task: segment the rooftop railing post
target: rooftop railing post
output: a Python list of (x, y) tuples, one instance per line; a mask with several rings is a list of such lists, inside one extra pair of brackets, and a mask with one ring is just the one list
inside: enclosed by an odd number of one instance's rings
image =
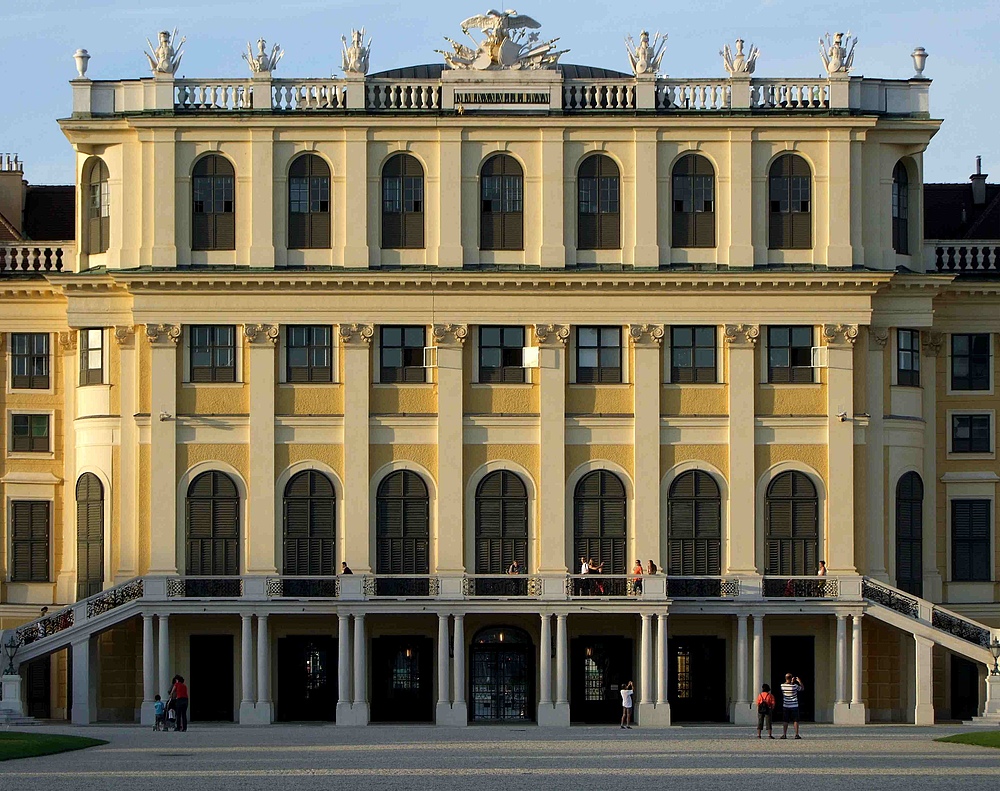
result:
[(751, 106), (751, 78), (749, 74), (734, 74), (729, 80), (731, 88), (731, 109), (749, 109)]
[(144, 110), (172, 111), (175, 107), (175, 94), (174, 75), (157, 72), (152, 78), (147, 78), (142, 81), (144, 88)]
[(636, 77), (635, 90), (635, 106), (637, 110), (655, 110), (656, 74), (641, 74)]
[(848, 109), (850, 105), (850, 76), (846, 73), (837, 73), (829, 77), (830, 95), (830, 109)]
[(349, 74), (345, 75), (347, 102), (346, 106), (348, 110), (362, 110), (366, 109), (367, 103), (367, 84), (366, 79), (363, 75)]
[(251, 78), (251, 83), (249, 89), (250, 95), (243, 98), (246, 105), (243, 109), (250, 109), (254, 111), (270, 111), (273, 107), (273, 91), (272, 72), (255, 72)]
[(84, 77), (71, 80), (70, 82), (72, 89), (72, 112), (74, 116), (83, 115), (89, 115), (93, 112), (92, 107), (92, 91), (93, 83), (89, 78)]

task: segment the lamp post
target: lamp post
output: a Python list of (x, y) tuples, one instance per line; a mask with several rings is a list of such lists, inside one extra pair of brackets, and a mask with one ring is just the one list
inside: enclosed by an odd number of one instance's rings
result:
[(8, 660), (7, 666), (3, 675), (15, 675), (14, 659), (20, 647), (20, 644), (15, 635), (12, 634), (9, 640), (3, 646), (3, 650)]
[(1000, 640), (995, 635), (989, 647), (994, 660), (994, 666), (990, 672), (990, 676), (1000, 676), (1000, 667), (998, 667), (998, 660), (1000, 660)]

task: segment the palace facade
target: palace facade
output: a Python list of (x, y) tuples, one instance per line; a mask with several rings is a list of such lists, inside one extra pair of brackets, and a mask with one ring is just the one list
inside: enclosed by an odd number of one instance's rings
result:
[[(967, 718), (999, 705), (990, 646), (999, 625), (995, 376), (1000, 302), (995, 189), (980, 175), (950, 191), (923, 184), (923, 156), (937, 129), (918, 51), (913, 79), (854, 77), (847, 43), (824, 50), (827, 78), (769, 79), (727, 55), (728, 78), (679, 79), (656, 76), (662, 50), (633, 49), (634, 74), (562, 63), (550, 45), (517, 45), (517, 18), (504, 14), (476, 23), (487, 35), (479, 50), (456, 44), (446, 63), (367, 74), (368, 46), (355, 35), (340, 79), (282, 79), (261, 59), (249, 79), (178, 79), (169, 35), (150, 59), (153, 77), (106, 81), (74, 78), (72, 114), (59, 122), (76, 155), (74, 238), (31, 236), (16, 203), (2, 205), (8, 236), (0, 248), (0, 329), (4, 350), (0, 627), (12, 654), (2, 707), (40, 717), (147, 722), (175, 672), (188, 677), (192, 720), (384, 722), (615, 722), (621, 684), (634, 680), (639, 725), (692, 721), (755, 722), (755, 691), (792, 671), (804, 679), (803, 716), (837, 724)], [(24, 196), (19, 165), (2, 172)]]

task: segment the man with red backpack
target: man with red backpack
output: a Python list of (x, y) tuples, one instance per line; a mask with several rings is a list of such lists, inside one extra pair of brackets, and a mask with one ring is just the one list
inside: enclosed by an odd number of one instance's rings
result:
[(756, 701), (758, 716), (757, 737), (759, 740), (766, 723), (767, 731), (770, 739), (774, 739), (772, 732), (772, 714), (776, 704), (775, 698), (771, 693), (769, 684), (764, 683)]

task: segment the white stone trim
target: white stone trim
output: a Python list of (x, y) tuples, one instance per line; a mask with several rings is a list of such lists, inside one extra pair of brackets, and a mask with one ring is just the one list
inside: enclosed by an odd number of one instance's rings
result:
[(333, 468), (320, 461), (311, 459), (297, 462), (283, 469), (276, 479), (274, 489), (275, 509), (274, 540), (275, 562), (280, 574), (284, 574), (283, 561), (284, 491), (290, 479), (300, 472), (312, 470), (323, 474), (332, 482), (335, 498), (335, 541), (337, 549), (334, 566), (334, 573), (339, 573), (340, 567), (339, 563), (345, 560), (346, 536), (346, 529), (344, 509), (344, 489), (343, 482)]
[(621, 480), (625, 488), (626, 506), (626, 545), (627, 549), (626, 572), (630, 569), (631, 558), (635, 558), (636, 548), (636, 535), (634, 514), (635, 494), (634, 482), (625, 468), (613, 461), (598, 458), (586, 461), (571, 471), (566, 477), (565, 492), (565, 527), (564, 552), (570, 569), (574, 569), (576, 561), (572, 552), (574, 536), (574, 495), (577, 484), (587, 473), (597, 470), (604, 470), (615, 473)]
[(239, 541), (240, 575), (245, 573), (249, 548), (247, 538), (247, 520), (248, 486), (241, 473), (228, 463), (218, 460), (209, 460), (195, 463), (178, 477), (176, 503), (176, 554), (175, 561), (180, 574), (186, 573), (186, 494), (191, 483), (199, 474), (210, 471), (218, 471), (229, 475), (236, 483), (239, 499)]
[(176, 440), (178, 445), (185, 444), (249, 444), (250, 417), (246, 415), (225, 416), (221, 415), (191, 415), (176, 418), (177, 429)]
[(513, 416), (475, 415), (464, 417), (463, 422), (464, 445), (488, 444), (509, 445), (539, 445), (539, 417), (535, 415)]
[[(995, 333), (989, 332), (982, 333), (969, 330), (961, 332), (950, 331), (945, 334), (944, 351), (946, 387), (945, 394), (949, 396), (956, 396), (964, 398), (978, 398), (994, 395), (996, 386), (994, 369), (996, 362), (996, 356), (994, 351)], [(988, 367), (989, 377), (989, 390), (953, 390), (952, 385), (952, 335), (973, 335), (975, 334), (989, 334), (990, 359)]]
[(275, 444), (325, 444), (342, 445), (344, 441), (344, 415), (332, 415), (330, 416), (275, 416)]
[(729, 416), (721, 416), (697, 417), (660, 417), (660, 445), (684, 444), (715, 445), (724, 445), (729, 443)]
[(437, 445), (437, 429), (438, 419), (436, 415), (407, 416), (403, 415), (374, 415), (369, 418), (370, 434), (370, 443), (377, 445), (382, 444), (387, 445), (398, 444)]
[[(996, 458), (996, 413), (994, 409), (947, 409), (946, 416), (945, 434), (947, 453), (946, 458), (950, 460), (991, 460)], [(990, 418), (990, 451), (985, 453), (979, 452), (966, 453), (953, 451), (953, 416), (977, 416), (987, 414)]]
[[(214, 321), (202, 321), (183, 324), (181, 340), (182, 346), (182, 358), (181, 387), (233, 388), (241, 386), (245, 383), (243, 364), (244, 345), (246, 340), (243, 329), (245, 325), (240, 322), (229, 322), (224, 320)], [(195, 383), (191, 381), (191, 344), (193, 333), (191, 329), (195, 326), (230, 326), (234, 328), (235, 382), (203, 382)]]
[[(340, 355), (341, 341), (339, 335), (339, 325), (331, 323), (327, 325), (322, 322), (313, 322), (280, 324), (277, 343), (278, 365), (276, 384), (296, 388), (309, 388), (330, 387), (340, 383)], [(293, 383), (287, 381), (287, 353), (288, 329), (294, 326), (329, 326), (331, 334), (331, 382), (297, 382)]]
[[(55, 395), (55, 358), (61, 348), (59, 344), (59, 333), (33, 329), (28, 326), (23, 329), (7, 332), (4, 339), (6, 368), (7, 372), (5, 384), (7, 394), (36, 394)], [(13, 353), (12, 334), (45, 334), (49, 336), (48, 353), (49, 363), (49, 387), (45, 389), (31, 388), (14, 388), (12, 383), (13, 377), (13, 366), (12, 361)]]
[(479, 484), (486, 476), (495, 471), (504, 470), (517, 474), (525, 485), (528, 499), (528, 559), (526, 573), (532, 573), (537, 569), (540, 555), (540, 547), (537, 523), (537, 504), (538, 490), (535, 480), (528, 470), (516, 462), (504, 459), (498, 459), (486, 462), (471, 473), (466, 484), (464, 513), (466, 526), (464, 554), (465, 558), (465, 567), (469, 573), (474, 573), (476, 566), (475, 503), (476, 490)]
[[(8, 460), (51, 460), (55, 458), (54, 446), (55, 442), (55, 410), (52, 408), (34, 409), (18, 407), (19, 408), (7, 408), (6, 413), (5, 435), (6, 439), (5, 455)], [(48, 417), (48, 438), (49, 450), (45, 452), (13, 451), (13, 419), (14, 415), (44, 415)]]
[(634, 438), (634, 418), (630, 416), (626, 417), (614, 417), (584, 416), (566, 417), (565, 445), (632, 445)]
[(398, 459), (386, 463), (371, 475), (369, 489), (369, 501), (368, 566), (372, 569), (376, 569), (376, 545), (377, 491), (382, 480), (391, 473), (400, 470), (407, 470), (420, 475), (428, 489), (429, 505), (429, 532), (431, 543), (430, 550), (430, 574), (436, 573), (435, 562), (437, 555), (435, 543), (441, 538), (438, 532), (438, 497), (436, 480), (427, 469), (418, 463), (407, 459)]
[(731, 505), (728, 480), (719, 468), (703, 460), (686, 460), (673, 466), (663, 475), (660, 485), (660, 523), (658, 527), (660, 536), (661, 558), (664, 562), (659, 565), (663, 573), (667, 572), (666, 554), (668, 550), (668, 541), (669, 491), (674, 481), (683, 474), (690, 471), (701, 471), (710, 475), (719, 487), (721, 506), (721, 555), (723, 566), (721, 570), (723, 574), (728, 573), (728, 556), (730, 515)]
[(780, 462), (767, 469), (757, 480), (755, 496), (755, 552), (757, 556), (755, 565), (759, 573), (764, 574), (766, 569), (765, 505), (767, 488), (771, 482), (782, 473), (791, 471), (803, 473), (808, 476), (816, 488), (818, 503), (818, 537), (817, 560), (826, 558), (828, 553), (829, 539), (827, 532), (827, 512), (828, 502), (825, 482), (822, 476), (813, 468), (804, 462), (788, 460)]
[(790, 445), (827, 445), (829, 420), (826, 416), (757, 416), (754, 421), (755, 445), (785, 444)]

